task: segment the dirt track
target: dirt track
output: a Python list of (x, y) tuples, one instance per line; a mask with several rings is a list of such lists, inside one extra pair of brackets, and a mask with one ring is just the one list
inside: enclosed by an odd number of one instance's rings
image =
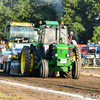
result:
[[(84, 96), (91, 95), (91, 99), (92, 98), (100, 95), (100, 77), (97, 77), (93, 76), (93, 73), (98, 75), (99, 74), (100, 74), (100, 73), (98, 73), (96, 73), (100, 71), (100, 69), (94, 70), (88, 71), (90, 70), (86, 71), (84, 68), (82, 71), (83, 75), (85, 73), (86, 75), (86, 72), (88, 76), (81, 75), (80, 79), (76, 80), (75, 80), (71, 78), (65, 79), (67, 78), (47, 78), (47, 79), (32, 77), (21, 77), (12, 75), (8, 75), (1, 72), (0, 73), (0, 80), (10, 81), (19, 83), (23, 83), (31, 86), (43, 87), (44, 88), (53, 90), (66, 92), (69, 93), (80, 94)], [(62, 100), (66, 98), (64, 95), (50, 94), (52, 93), (46, 94), (48, 93), (43, 93), (42, 91), (38, 93), (37, 91), (31, 91), (30, 89), (26, 89), (21, 87), (20, 88), (15, 86), (11, 86), (7, 84), (1, 83), (0, 84), (0, 90), (2, 90), (1, 92), (12, 94), (13, 96), (17, 96), (21, 98), (23, 98), (27, 100), (52, 100), (50, 99), (57, 100)], [(67, 100), (70, 100), (70, 98), (68, 97), (69, 99)]]

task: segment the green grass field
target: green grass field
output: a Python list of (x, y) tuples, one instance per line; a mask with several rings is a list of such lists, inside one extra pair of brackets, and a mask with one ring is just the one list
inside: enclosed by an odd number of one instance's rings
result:
[(100, 67), (94, 66), (85, 66), (81, 68), (91, 68), (96, 69), (100, 69)]

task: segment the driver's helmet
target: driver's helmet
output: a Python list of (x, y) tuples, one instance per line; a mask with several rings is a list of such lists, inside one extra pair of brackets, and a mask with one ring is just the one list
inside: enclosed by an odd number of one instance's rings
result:
[(71, 30), (70, 35), (73, 35), (73, 31), (72, 32)]

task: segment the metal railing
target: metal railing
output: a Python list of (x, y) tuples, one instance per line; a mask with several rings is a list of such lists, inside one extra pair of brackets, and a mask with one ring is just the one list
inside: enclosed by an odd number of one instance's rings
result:
[(86, 53), (85, 55), (87, 56), (84, 58), (82, 58), (82, 62), (83, 66), (96, 66), (100, 67), (100, 53)]

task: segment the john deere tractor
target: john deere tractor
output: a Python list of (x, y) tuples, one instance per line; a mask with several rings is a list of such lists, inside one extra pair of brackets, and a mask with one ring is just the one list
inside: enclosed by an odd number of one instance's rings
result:
[[(44, 25), (40, 25), (40, 29), (38, 33), (39, 33), (38, 43), (35, 45), (31, 44), (30, 49), (31, 56), (31, 60), (32, 74), (35, 75), (37, 74), (38, 75), (43, 78), (47, 78), (49, 76), (49, 72), (51, 71), (53, 72), (57, 71), (60, 72), (60, 76), (63, 77), (69, 77), (71, 73), (71, 75), (73, 79), (78, 79), (80, 77), (81, 65), (81, 55), (80, 51), (76, 46), (75, 48), (72, 44), (68, 44), (68, 32), (67, 27), (63, 25), (58, 25), (60, 24), (56, 21), (44, 21), (47, 23)], [(27, 52), (25, 51), (23, 50), (23, 52)], [(27, 57), (23, 58), (26, 59), (26, 58)]]

